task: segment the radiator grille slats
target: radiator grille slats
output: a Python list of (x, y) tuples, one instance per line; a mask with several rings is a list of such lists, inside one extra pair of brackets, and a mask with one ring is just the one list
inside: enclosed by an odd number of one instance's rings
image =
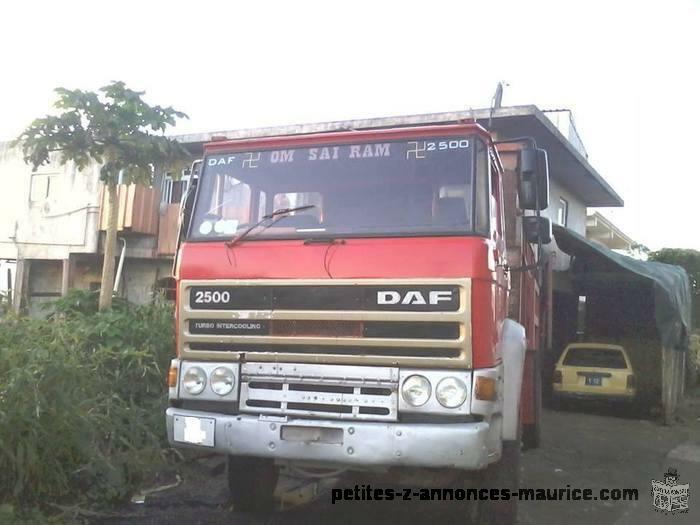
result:
[[(323, 365), (268, 365), (262, 366), (250, 363), (242, 365), (240, 408), (242, 412), (299, 417), (321, 417), (335, 419), (397, 420), (398, 398), (398, 369), (381, 369), (374, 367), (342, 367)], [(347, 368), (353, 368), (351, 372), (360, 377), (349, 377)]]
[[(182, 357), (196, 359), (253, 360), (271, 362), (323, 362), (329, 364), (369, 364), (381, 366), (440, 366), (462, 368), (471, 364), (471, 330), (470, 315), (471, 281), (467, 279), (336, 279), (330, 280), (254, 279), (249, 280), (181, 281), (178, 318), (180, 326), (179, 351)], [(430, 303), (431, 297), (437, 298), (435, 304)]]

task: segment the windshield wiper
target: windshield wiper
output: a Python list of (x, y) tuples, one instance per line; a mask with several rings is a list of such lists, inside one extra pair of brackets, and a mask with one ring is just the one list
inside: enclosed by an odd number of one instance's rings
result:
[[(259, 227), (261, 228), (260, 232), (261, 232), (270, 227), (290, 213), (310, 209), (315, 207), (315, 205), (307, 205), (290, 208), (283, 208), (275, 210), (269, 214), (263, 216), (261, 220), (251, 226), (243, 232), (232, 239), (226, 242), (226, 246), (231, 247), (243, 240), (246, 237), (254, 230)], [(271, 221), (267, 224), (263, 224), (267, 221)]]

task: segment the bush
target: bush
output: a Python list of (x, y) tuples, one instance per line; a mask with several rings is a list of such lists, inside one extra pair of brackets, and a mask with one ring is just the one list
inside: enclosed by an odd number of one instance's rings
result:
[(165, 444), (164, 410), (166, 402), (165, 376), (174, 348), (172, 307), (162, 302), (146, 306), (137, 306), (119, 303), (110, 311), (97, 314), (93, 295), (86, 292), (73, 292), (52, 305), (53, 314), (45, 320), (9, 316), (0, 321), (0, 478), (0, 504), (23, 508), (39, 504), (72, 502), (105, 503), (127, 497), (162, 459), (162, 448)]

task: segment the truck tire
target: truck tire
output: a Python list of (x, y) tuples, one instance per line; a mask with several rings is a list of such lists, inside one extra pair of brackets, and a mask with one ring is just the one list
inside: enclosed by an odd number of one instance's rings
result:
[(528, 450), (540, 447), (541, 435), (542, 396), (542, 372), (540, 351), (536, 351), (534, 356), (533, 371), (533, 403), (534, 423), (522, 424), (522, 441), (524, 450)]
[[(482, 487), (492, 489), (509, 489), (518, 492), (520, 479), (520, 453), (521, 445), (520, 441), (504, 441), (501, 460), (491, 465), (484, 471)], [(517, 521), (517, 514), (518, 500), (516, 496), (506, 500), (496, 500), (480, 501), (477, 506), (476, 513), (478, 517), (470, 519), (474, 524), (485, 525), (515, 525)]]
[(273, 497), (279, 474), (279, 469), (274, 464), (273, 460), (268, 459), (238, 456), (228, 456), (227, 471), (229, 494), (235, 511), (252, 511), (273, 510)]

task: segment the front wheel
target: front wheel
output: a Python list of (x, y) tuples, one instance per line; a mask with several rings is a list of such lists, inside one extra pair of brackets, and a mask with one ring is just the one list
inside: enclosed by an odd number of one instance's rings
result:
[(231, 501), (236, 511), (257, 511), (273, 509), (273, 497), (279, 474), (279, 469), (274, 464), (273, 460), (260, 458), (237, 456), (228, 456), (228, 484)]
[(477, 502), (469, 521), (474, 524), (493, 525), (515, 525), (517, 521), (517, 493), (520, 481), (520, 461), (521, 443), (517, 441), (504, 441), (501, 460), (487, 468), (483, 473), (481, 487), (489, 489), (498, 489), (499, 497), (503, 495), (504, 489), (509, 489), (511, 496), (507, 499), (492, 499)]
[(541, 360), (540, 351), (535, 351), (533, 356), (532, 377), (533, 394), (532, 417), (533, 421), (529, 423), (523, 423), (522, 428), (522, 439), (524, 450), (539, 448), (541, 440), (542, 394), (542, 383)]

